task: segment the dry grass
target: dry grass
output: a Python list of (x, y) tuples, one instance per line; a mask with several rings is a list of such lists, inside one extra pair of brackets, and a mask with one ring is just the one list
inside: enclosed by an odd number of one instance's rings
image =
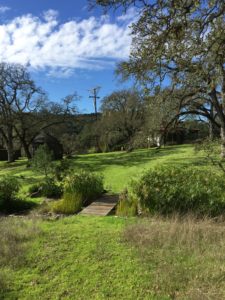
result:
[[(15, 268), (20, 267), (26, 264), (26, 256), (29, 246), (30, 241), (34, 239), (40, 232), (38, 225), (36, 220), (26, 220), (21, 218), (11, 217), (4, 217), (0, 219), (0, 268), (7, 267), (11, 268)], [(1, 272), (0, 277), (0, 287), (2, 290), (6, 288), (7, 284), (7, 274)]]
[(169, 219), (163, 219), (159, 217), (155, 217), (149, 220), (142, 220), (138, 223), (127, 227), (124, 234), (125, 241), (133, 245), (138, 249), (137, 253), (143, 265), (149, 269), (151, 276), (152, 288), (156, 296), (161, 296), (167, 294), (170, 299), (194, 299), (198, 300), (205, 299), (225, 299), (225, 222), (216, 222), (210, 219), (199, 220), (191, 216), (180, 218), (176, 216)]

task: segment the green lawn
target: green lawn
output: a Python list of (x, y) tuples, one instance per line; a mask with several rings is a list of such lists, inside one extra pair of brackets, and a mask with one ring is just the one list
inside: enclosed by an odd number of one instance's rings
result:
[(92, 171), (100, 172), (104, 175), (106, 188), (110, 189), (114, 192), (120, 192), (124, 189), (131, 179), (136, 177), (149, 168), (153, 168), (159, 165), (178, 165), (186, 167), (191, 165), (198, 167), (208, 167), (207, 163), (203, 155), (195, 153), (193, 145), (183, 145), (181, 146), (171, 146), (160, 149), (148, 149), (136, 150), (130, 153), (122, 152), (117, 152), (102, 154), (79, 155), (75, 162), (75, 166), (78, 168), (85, 168)]
[[(33, 236), (30, 217), (33, 221), (32, 216), (26, 218), (22, 227), (10, 229), (12, 218), (8, 218), (8, 225), (0, 221), (0, 237), (9, 235), (9, 239), (5, 239), (8, 246), (0, 245), (0, 299), (50, 299), (150, 299), (159, 300), (170, 299), (225, 299), (224, 275), (225, 271), (225, 230), (224, 224), (220, 225), (189, 220), (185, 223), (169, 220), (149, 220), (143, 223), (140, 227), (138, 218), (96, 217), (71, 216), (57, 220), (49, 220), (35, 219), (41, 232)], [(99, 154), (80, 155), (71, 159), (75, 170), (83, 168), (89, 170), (102, 173), (105, 179), (105, 187), (119, 193), (129, 182), (132, 178), (140, 175), (145, 169), (152, 168), (160, 164), (188, 166), (207, 169), (211, 167), (200, 153), (196, 154), (191, 145), (164, 147), (160, 150), (152, 149), (136, 150), (130, 153), (122, 152)], [(41, 176), (36, 174), (30, 169), (26, 168), (26, 160), (20, 160), (12, 164), (1, 163), (0, 175), (7, 174), (17, 175), (23, 185), (21, 193), (25, 194), (29, 185), (40, 180)], [(11, 265), (10, 260), (17, 256), (17, 252), (24, 251), (20, 246), (20, 234), (22, 237), (25, 254), (19, 260), (21, 264)], [(1, 263), (1, 253), (5, 253), (8, 248), (10, 259), (5, 263)], [(28, 236), (23, 237), (23, 230), (31, 228)], [(19, 244), (18, 249), (9, 243)]]
[[(100, 172), (104, 176), (106, 189), (109, 189), (113, 192), (120, 192), (124, 189), (131, 179), (141, 174), (144, 170), (155, 167), (160, 164), (169, 165), (192, 166), (204, 168), (208, 168), (209, 166), (203, 155), (199, 153), (196, 154), (192, 145), (184, 145), (180, 146), (169, 146), (158, 150), (154, 149), (148, 149), (136, 150), (130, 153), (122, 152), (117, 152), (98, 154), (79, 155), (71, 160), (75, 170), (84, 169), (96, 172)], [(26, 189), (27, 186), (40, 180), (40, 174), (39, 176), (26, 167), (26, 160), (20, 160), (9, 166), (5, 163), (0, 163), (0, 176), (4, 174), (10, 174), (18, 176), (21, 180)]]
[[(11, 281), (9, 291), (0, 295), (0, 299), (86, 299), (148, 299), (149, 292), (146, 294), (148, 283), (147, 279), (148, 275), (144, 273), (141, 264), (139, 264), (131, 248), (126, 247), (121, 241), (121, 231), (124, 225), (127, 221), (112, 217), (104, 218), (82, 217), (69, 217), (59, 221), (51, 222), (42, 222), (42, 227), (45, 235), (33, 244), (32, 252), (30, 253), (29, 260), (25, 267), (13, 271), (8, 269), (8, 276), (10, 273)], [(137, 288), (141, 284), (141, 289)]]
[(20, 265), (12, 267), (6, 266), (1, 269), (1, 275), (6, 277), (5, 285), (0, 294), (0, 299), (48, 300), (61, 299), (134, 299), (158, 300), (175, 299), (224, 299), (225, 285), (224, 279), (225, 265), (225, 230), (224, 224), (212, 224), (205, 221), (197, 222), (190, 219), (183, 223), (176, 220), (162, 220), (158, 219), (137, 221), (135, 218), (127, 219), (112, 217), (89, 217), (73, 216), (54, 221), (39, 221), (42, 232), (34, 240), (29, 242), (29, 249), (25, 259), (23, 258)]

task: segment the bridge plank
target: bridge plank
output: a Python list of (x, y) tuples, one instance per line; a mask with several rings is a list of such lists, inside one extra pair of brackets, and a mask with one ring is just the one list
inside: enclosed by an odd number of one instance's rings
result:
[(107, 216), (115, 207), (118, 201), (118, 195), (105, 195), (103, 196), (92, 203), (88, 206), (83, 209), (80, 213), (82, 215), (88, 215), (103, 216)]

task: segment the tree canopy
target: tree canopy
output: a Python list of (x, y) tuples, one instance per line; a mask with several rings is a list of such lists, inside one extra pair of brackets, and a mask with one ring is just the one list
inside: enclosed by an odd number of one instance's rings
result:
[(178, 117), (182, 114), (193, 114), (200, 115), (208, 119), (221, 129), (221, 142), (222, 148), (221, 155), (225, 158), (225, 36), (224, 32), (225, 24), (225, 2), (222, 0), (178, 0), (174, 1), (168, 0), (155, 0), (151, 1), (143, 0), (99, 0), (95, 2), (106, 9), (122, 7), (127, 10), (130, 6), (135, 6), (139, 12), (139, 20), (132, 25), (132, 45), (129, 60), (121, 63), (118, 67), (118, 72), (122, 74), (125, 79), (133, 75), (145, 88), (146, 92), (150, 94), (154, 89), (156, 85), (162, 89), (170, 87), (172, 93), (176, 94), (180, 93), (180, 109), (176, 116)]

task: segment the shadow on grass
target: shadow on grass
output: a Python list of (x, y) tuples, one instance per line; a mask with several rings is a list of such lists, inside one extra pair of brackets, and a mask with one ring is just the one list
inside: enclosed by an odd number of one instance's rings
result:
[[(161, 158), (178, 153), (180, 155), (186, 153), (185, 149), (181, 149), (178, 145), (177, 147), (168, 147), (157, 149), (146, 149), (135, 151), (129, 153), (125, 152), (118, 152), (105, 154), (81, 156), (77, 161), (77, 158), (75, 164), (78, 168), (82, 168), (87, 170), (96, 171), (101, 171), (110, 166), (122, 166), (127, 167), (141, 165), (155, 160)], [(175, 159), (171, 160), (171, 164), (174, 164)], [(182, 161), (182, 159), (179, 160)], [(197, 157), (196, 160), (197, 162)], [(178, 163), (178, 158), (177, 161)]]
[(16, 199), (11, 200), (6, 203), (3, 204), (5, 205), (0, 206), (0, 213), (6, 214), (25, 214), (27, 213), (38, 206), (38, 204), (32, 201), (22, 199), (18, 198), (14, 198)]
[(173, 158), (173, 160), (171, 161), (167, 161), (163, 163), (167, 165), (169, 166), (172, 165), (176, 165), (186, 167), (205, 167), (203, 166), (207, 167), (211, 164), (209, 162), (206, 158), (202, 158), (196, 157), (198, 158), (190, 158), (186, 159), (182, 158)]
[(19, 167), (26, 167), (27, 163), (27, 161), (25, 160), (18, 160), (12, 163), (4, 162), (2, 162), (0, 164), (0, 169), (11, 169)]

